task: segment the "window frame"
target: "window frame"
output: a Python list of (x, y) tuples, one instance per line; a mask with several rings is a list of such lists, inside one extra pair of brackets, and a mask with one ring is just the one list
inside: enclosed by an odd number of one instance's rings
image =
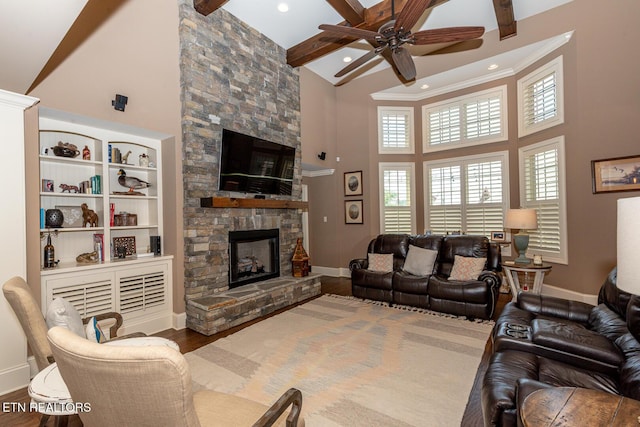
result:
[(530, 240), (527, 252), (541, 255), (545, 261), (568, 265), (568, 232), (567, 228), (568, 224), (567, 219), (566, 169), (565, 140), (564, 136), (559, 136), (543, 141), (523, 147), (518, 149), (519, 174), (520, 206), (524, 208), (537, 208), (541, 202), (528, 202), (526, 199), (526, 172), (525, 163), (528, 157), (540, 153), (554, 149), (557, 149), (558, 159), (558, 190), (559, 196), (558, 200), (559, 216), (559, 232), (560, 248), (557, 253), (537, 248)]
[[(378, 154), (415, 154), (415, 146), (414, 113), (414, 107), (404, 106), (377, 106), (378, 138)], [(408, 135), (407, 147), (386, 147), (384, 144), (383, 117), (390, 113), (396, 114), (400, 112), (404, 112), (407, 118), (408, 126)]]
[(409, 234), (416, 234), (417, 230), (416, 215), (416, 187), (415, 166), (415, 162), (381, 162), (378, 164), (379, 178), (379, 200), (380, 222), (380, 232), (383, 234), (388, 233), (385, 229), (385, 212), (386, 208), (384, 195), (385, 191), (384, 182), (384, 170), (408, 170), (409, 172), (411, 206), (410, 204), (411, 220), (411, 229)]
[[(422, 106), (422, 130), (423, 153), (428, 153), (465, 147), (494, 143), (508, 140), (508, 116), (507, 95), (508, 97), (507, 84), (495, 87), (434, 103)], [(466, 138), (464, 126), (467, 118), (462, 114), (460, 120), (460, 140), (436, 145), (430, 145), (430, 125), (429, 114), (436, 111), (440, 111), (447, 107), (453, 107), (458, 106), (463, 111), (466, 104), (492, 97), (492, 95), (498, 96), (500, 100), (500, 133), (493, 135), (483, 136), (475, 138)]]
[[(461, 185), (461, 232), (467, 231), (465, 225), (467, 221), (465, 215), (466, 207), (468, 204), (466, 200), (466, 192), (468, 185), (467, 181), (466, 168), (469, 163), (479, 163), (500, 160), (502, 163), (502, 197), (503, 225), (504, 223), (504, 215), (509, 208), (510, 204), (509, 156), (508, 150), (503, 151), (489, 152), (479, 154), (427, 161), (423, 161), (423, 181), (425, 202), (424, 221), (425, 227), (428, 231), (430, 227), (429, 217), (431, 208), (430, 201), (431, 197), (430, 168), (439, 167), (461, 165), (461, 175), (463, 184)], [(487, 237), (491, 238), (489, 230)], [(491, 231), (500, 231), (492, 229)], [(500, 229), (504, 230), (504, 226)]]
[[(563, 54), (559, 56), (521, 78), (517, 82), (518, 118), (518, 136), (523, 137), (564, 123), (564, 89), (563, 66)], [(555, 73), (555, 92), (556, 108), (557, 114), (551, 118), (545, 119), (537, 123), (528, 124), (525, 115), (527, 108), (525, 104), (525, 93), (530, 86), (541, 81), (551, 73)]]

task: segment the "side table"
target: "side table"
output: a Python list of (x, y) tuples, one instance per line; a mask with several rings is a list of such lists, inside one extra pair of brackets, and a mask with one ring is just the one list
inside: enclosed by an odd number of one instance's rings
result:
[(601, 391), (589, 389), (569, 387), (555, 387), (535, 391), (525, 398), (520, 414), (524, 427), (580, 426), (601, 427), (618, 427), (638, 425), (640, 416), (640, 401)]
[[(512, 300), (516, 301), (519, 290), (530, 291), (537, 294), (540, 294), (545, 274), (552, 269), (552, 265), (548, 263), (543, 263), (540, 265), (536, 265), (532, 263), (524, 264), (520, 264), (512, 262), (503, 262), (501, 265), (512, 293)], [(529, 289), (527, 281), (521, 286), (519, 277), (519, 273), (524, 274), (525, 278), (530, 275), (533, 275), (533, 281), (532, 289)]]

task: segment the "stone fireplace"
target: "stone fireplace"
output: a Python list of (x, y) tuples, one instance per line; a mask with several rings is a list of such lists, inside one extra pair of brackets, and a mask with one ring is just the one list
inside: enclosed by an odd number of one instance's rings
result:
[[(302, 236), (302, 210), (289, 208), (241, 208), (235, 207), (213, 208), (201, 207), (201, 198), (222, 197), (253, 197), (226, 191), (218, 191), (222, 129), (228, 129), (296, 148), (291, 196), (265, 196), (269, 199), (300, 201), (302, 194), (299, 80), (298, 71), (286, 64), (286, 50), (221, 8), (205, 17), (194, 11), (192, 0), (179, 0), (180, 69), (182, 98), (184, 228), (184, 280), (188, 327), (208, 334), (247, 318), (246, 310), (255, 317), (319, 292), (319, 279), (287, 283), (291, 275), (291, 260), (297, 239)], [(246, 232), (278, 228), (279, 236), (277, 253), (279, 277), (230, 289), (229, 264), (229, 234), (238, 231)], [(221, 304), (234, 309), (216, 316), (210, 314), (211, 309), (217, 310)]]

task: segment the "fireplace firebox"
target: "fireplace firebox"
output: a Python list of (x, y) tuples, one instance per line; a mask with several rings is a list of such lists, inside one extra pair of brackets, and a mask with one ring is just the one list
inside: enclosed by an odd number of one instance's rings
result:
[(279, 229), (274, 229), (262, 230), (236, 231), (229, 232), (229, 289), (236, 288), (243, 285), (273, 278), (280, 277), (279, 242)]

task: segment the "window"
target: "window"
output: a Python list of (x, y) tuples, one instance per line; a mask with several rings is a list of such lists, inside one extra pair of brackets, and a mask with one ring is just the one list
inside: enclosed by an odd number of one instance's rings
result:
[(416, 230), (415, 213), (415, 167), (413, 163), (379, 163), (381, 226), (381, 233), (404, 233), (415, 234)]
[(379, 150), (379, 154), (414, 154), (414, 132), (413, 119), (414, 111), (413, 107), (378, 107), (378, 128)]
[(452, 99), (443, 102), (422, 106), (422, 112), (424, 133), (423, 138), (423, 151), (428, 152), (500, 141), (507, 139), (506, 85), (496, 88)]
[(538, 229), (529, 231), (530, 239), (527, 253), (542, 255), (545, 260), (564, 264), (568, 263), (567, 248), (565, 180), (564, 162), (564, 137), (559, 137), (519, 149), (521, 206), (525, 208), (533, 208), (537, 209)]
[(536, 70), (518, 81), (518, 128), (520, 137), (528, 135), (564, 122), (563, 105), (563, 57), (560, 56), (544, 66)]
[(425, 222), (427, 229), (436, 234), (456, 233), (460, 232), (490, 236), (491, 231), (502, 230), (504, 214), (509, 205), (508, 200), (509, 189), (508, 180), (508, 151), (496, 153), (424, 162), (425, 187), (427, 206)]

